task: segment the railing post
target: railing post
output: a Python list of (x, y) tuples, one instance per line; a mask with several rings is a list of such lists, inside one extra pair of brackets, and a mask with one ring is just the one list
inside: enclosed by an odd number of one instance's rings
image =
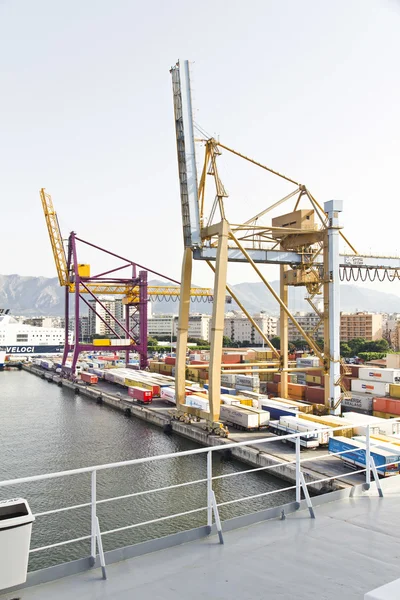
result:
[(213, 498), (212, 493), (213, 495), (212, 484), (212, 451), (209, 450), (207, 453), (207, 525), (211, 530), (212, 524)]
[(96, 472), (94, 469), (91, 473), (91, 559), (92, 567), (95, 563), (96, 559), (96, 548), (97, 526), (96, 501)]
[(371, 466), (370, 440), (370, 428), (369, 423), (366, 427), (366, 484), (365, 486), (367, 490), (370, 489)]
[(301, 499), (301, 482), (300, 475), (301, 471), (300, 460), (300, 436), (297, 436), (295, 440), (296, 460), (296, 502), (299, 506), (300, 505)]

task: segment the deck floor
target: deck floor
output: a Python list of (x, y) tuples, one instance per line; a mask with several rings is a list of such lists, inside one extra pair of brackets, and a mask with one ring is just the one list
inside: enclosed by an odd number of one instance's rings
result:
[(43, 585), (0, 596), (1, 599), (42, 600), (95, 600), (129, 600), (136, 598), (142, 600), (176, 600), (180, 599), (251, 600), (265, 599), (294, 600), (362, 600), (366, 592), (400, 577), (400, 543), (398, 532), (400, 485), (396, 484), (385, 489), (385, 497), (380, 500), (372, 489), (371, 495), (332, 502), (316, 507), (316, 520), (310, 519), (307, 511), (300, 511), (282, 520), (269, 521), (225, 533), (225, 546), (219, 545), (216, 536), (117, 563), (107, 567), (108, 580), (104, 582), (98, 569)]

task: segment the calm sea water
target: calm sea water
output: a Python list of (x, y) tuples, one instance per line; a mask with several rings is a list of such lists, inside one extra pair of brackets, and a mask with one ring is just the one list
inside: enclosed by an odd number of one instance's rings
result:
[[(195, 443), (175, 435), (167, 436), (160, 429), (79, 396), (28, 373), (11, 371), (0, 373), (0, 425), (1, 429), (0, 480), (9, 479), (175, 452), (196, 448)], [(206, 474), (206, 456), (189, 456), (99, 472), (97, 476), (98, 499), (102, 499), (204, 478)], [(98, 514), (102, 531), (206, 506), (205, 482), (180, 488), (98, 505)], [(90, 501), (90, 474), (82, 474), (57, 479), (0, 489), (0, 499), (21, 496), (27, 498), (34, 513)], [(36, 518), (33, 528), (31, 547), (37, 547), (85, 535), (90, 533), (90, 507)], [(206, 511), (103, 536), (103, 543), (105, 551), (206, 524)], [(219, 502), (283, 488), (281, 481), (263, 473), (256, 473), (218, 480), (213, 485)], [(84, 541), (30, 555), (30, 570), (36, 569), (90, 555), (89, 542)], [(293, 500), (294, 493), (285, 491), (270, 496), (220, 508), (224, 519)], [(234, 461), (224, 462), (216, 455), (213, 464), (213, 474), (217, 475), (245, 470), (250, 467)]]

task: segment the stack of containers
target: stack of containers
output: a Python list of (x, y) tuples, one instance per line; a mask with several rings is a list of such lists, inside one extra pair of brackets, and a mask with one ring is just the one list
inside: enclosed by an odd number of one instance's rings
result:
[[(400, 404), (397, 406), (396, 400), (390, 397), (392, 393), (396, 393), (395, 387), (400, 380), (400, 369), (384, 369), (363, 367), (358, 370), (358, 379), (351, 379), (351, 386), (352, 398), (343, 400), (343, 408), (349, 408), (353, 411), (368, 414), (372, 413), (376, 416), (389, 416), (400, 415)], [(391, 409), (398, 410), (394, 413)]]

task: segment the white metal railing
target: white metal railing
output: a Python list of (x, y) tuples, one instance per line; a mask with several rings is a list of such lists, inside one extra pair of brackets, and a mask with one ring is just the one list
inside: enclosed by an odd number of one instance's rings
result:
[[(376, 467), (371, 455), (371, 443), (370, 426), (364, 423), (347, 425), (342, 425), (331, 429), (332, 433), (336, 431), (358, 427), (365, 427), (366, 432), (365, 467), (306, 482), (302, 468), (303, 463), (323, 460), (348, 454), (351, 450), (344, 450), (339, 452), (301, 458), (300, 438), (309, 435), (313, 435), (313, 431), (266, 437), (236, 443), (232, 443), (161, 455), (70, 470), (4, 481), (0, 482), (0, 488), (77, 475), (85, 473), (91, 473), (90, 492), (90, 502), (77, 504), (35, 513), (35, 518), (90, 507), (90, 534), (30, 549), (31, 554), (87, 540), (91, 541), (91, 560), (94, 565), (98, 551), (104, 579), (106, 577), (104, 553), (102, 543), (102, 536), (202, 512), (207, 514), (207, 526), (211, 528), (214, 518), (220, 542), (224, 543), (219, 512), (220, 507), (251, 500), (295, 489), (296, 503), (300, 503), (302, 490), (311, 517), (316, 518), (308, 490), (308, 485), (315, 485), (364, 473), (366, 488), (370, 488), (372, 471), (379, 495), (383, 496)], [(101, 471), (190, 456), (205, 454), (207, 461), (207, 473), (205, 478), (175, 484), (97, 500), (97, 473)], [(174, 489), (186, 487), (202, 483), (206, 484), (206, 505), (201, 507), (107, 530), (101, 532), (97, 511), (98, 505)], [(212, 456), (214, 452), (237, 449), (243, 447), (276, 442), (288, 441), (294, 443), (294, 459), (270, 465), (214, 476), (212, 470)], [(295, 483), (286, 487), (229, 500), (217, 502), (212, 481), (281, 468), (291, 465), (295, 468)], [(400, 417), (396, 419), (391, 419), (392, 422), (400, 421)], [(400, 461), (388, 465), (399, 465)], [(382, 446), (389, 442), (382, 441)], [(388, 422), (385, 418), (382, 422)]]

